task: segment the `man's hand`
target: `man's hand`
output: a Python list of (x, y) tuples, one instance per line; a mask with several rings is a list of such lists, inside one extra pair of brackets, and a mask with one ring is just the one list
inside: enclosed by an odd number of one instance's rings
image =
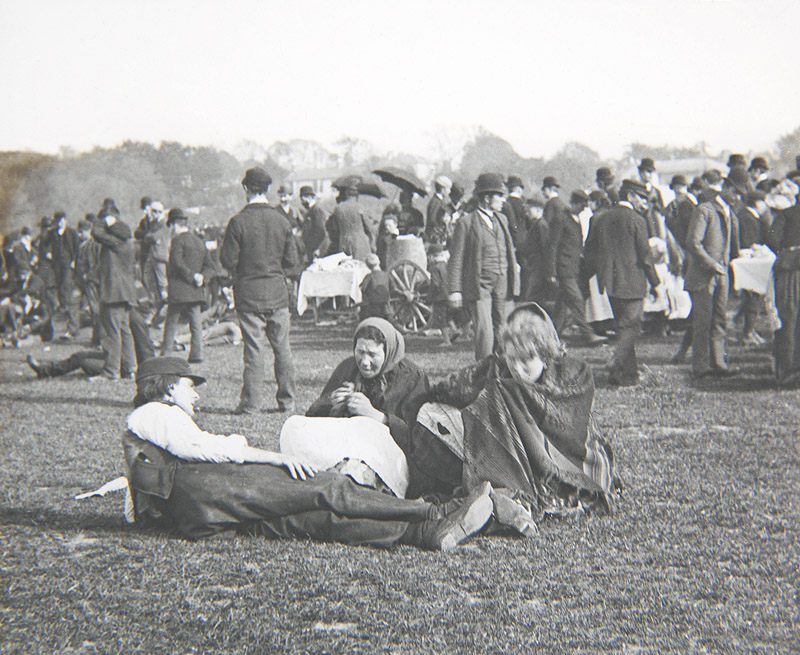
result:
[(713, 269), (716, 274), (721, 275), (725, 275), (727, 272), (727, 267), (722, 264), (723, 263), (716, 262)]
[(463, 300), (461, 292), (454, 292), (448, 295), (448, 301), (452, 308), (457, 309), (462, 308)]
[(315, 476), (316, 468), (304, 462), (296, 456), (284, 454), (279, 454), (276, 464), (286, 468), (294, 479), (305, 480)]
[(331, 393), (330, 400), (333, 407), (336, 408), (340, 407), (346, 404), (350, 396), (354, 390), (354, 384), (351, 382), (346, 382)]
[(201, 273), (197, 273), (192, 277), (194, 278), (195, 286), (200, 287), (202, 287), (204, 282), (204, 278), (202, 274)]

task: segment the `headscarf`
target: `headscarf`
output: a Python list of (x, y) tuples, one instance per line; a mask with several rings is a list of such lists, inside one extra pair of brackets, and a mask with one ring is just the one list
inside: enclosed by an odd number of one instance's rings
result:
[(379, 317), (370, 317), (360, 322), (354, 334), (358, 334), (361, 329), (367, 327), (373, 327), (380, 331), (384, 338), (385, 358), (384, 363), (377, 376), (371, 379), (364, 379), (359, 372), (355, 383), (357, 391), (362, 391), (371, 398), (375, 393), (382, 395), (386, 387), (386, 375), (405, 357), (405, 345), (403, 335), (388, 321)]

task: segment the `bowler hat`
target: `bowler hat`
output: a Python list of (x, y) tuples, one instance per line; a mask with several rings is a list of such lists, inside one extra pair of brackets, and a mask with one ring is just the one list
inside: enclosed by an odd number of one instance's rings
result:
[(507, 180), (506, 184), (509, 189), (512, 189), (516, 187), (520, 187), (524, 189), (524, 184), (520, 176), (514, 175), (510, 175)]
[(140, 200), (140, 209), (144, 210), (145, 209), (150, 205), (152, 201), (150, 197), (146, 196), (142, 196)]
[(63, 210), (59, 210), (54, 212), (53, 217), (55, 221), (58, 221), (62, 219), (62, 218), (66, 218), (66, 214)]
[(546, 176), (543, 181), (542, 188), (548, 188), (555, 187), (560, 188), (560, 185), (557, 180), (554, 176)]
[(688, 182), (685, 176), (681, 174), (678, 174), (673, 176), (669, 185), (670, 189), (674, 189), (679, 186), (688, 186)]
[(596, 170), (596, 180), (601, 181), (614, 181), (614, 175), (608, 167), (601, 167)]
[(292, 190), (290, 186), (286, 184), (282, 184), (279, 188), (278, 190), (278, 194), (281, 195), (290, 195), (292, 194)]
[(620, 196), (626, 198), (631, 192), (643, 198), (648, 198), (648, 193), (647, 188), (643, 183), (629, 179), (624, 179), (620, 189)]
[(643, 171), (655, 172), (656, 168), (654, 162), (652, 158), (647, 157), (642, 159), (640, 163), (638, 168)]
[(570, 204), (582, 205), (583, 207), (588, 206), (590, 198), (583, 190), (576, 190), (571, 193), (570, 198)]
[(504, 194), (506, 190), (502, 177), (500, 175), (493, 173), (482, 173), (476, 180), (474, 193), (479, 196), (488, 193), (495, 193)]
[(740, 191), (745, 191), (750, 181), (747, 171), (740, 167), (737, 166), (730, 169), (728, 176), (726, 179), (727, 182), (735, 186)]
[(300, 197), (307, 197), (312, 196), (310, 197), (316, 196), (311, 186), (305, 185), (300, 188), (299, 193)]
[(136, 374), (136, 379), (137, 383), (146, 379), (161, 375), (174, 375), (191, 379), (195, 385), (199, 385), (207, 381), (203, 377), (193, 374), (187, 361), (181, 358), (172, 356), (159, 356), (144, 360), (138, 367)]
[(759, 169), (767, 171), (771, 169), (768, 163), (765, 158), (761, 156), (757, 156), (752, 159), (749, 169), (751, 171), (755, 169)]
[(727, 165), (730, 168), (737, 166), (747, 166), (747, 161), (743, 154), (734, 153), (730, 155), (728, 160)]
[(723, 179), (721, 174), (717, 169), (713, 169), (704, 172), (702, 176), (706, 183), (710, 185), (717, 185), (721, 183)]
[(271, 176), (263, 169), (259, 167), (255, 167), (247, 170), (243, 179), (242, 180), (242, 185), (246, 188), (257, 193), (262, 193), (266, 191), (272, 182)]
[(80, 232), (91, 230), (93, 224), (89, 221), (84, 219), (78, 220), (77, 229)]
[(188, 221), (188, 217), (181, 208), (173, 208), (169, 210), (167, 220), (167, 226), (171, 226), (172, 224), (180, 220)]
[(590, 191), (589, 197), (590, 201), (597, 203), (601, 203), (607, 199), (607, 197), (604, 191), (596, 190), (597, 189)]

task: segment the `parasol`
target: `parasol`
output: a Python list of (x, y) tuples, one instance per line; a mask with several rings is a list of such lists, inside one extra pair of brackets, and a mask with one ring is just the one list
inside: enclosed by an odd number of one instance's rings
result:
[(335, 189), (343, 189), (355, 185), (357, 186), (359, 195), (368, 195), (379, 199), (387, 196), (379, 182), (371, 180), (365, 180), (359, 175), (350, 174), (338, 178), (331, 184)]
[(373, 173), (379, 177), (382, 181), (395, 185), (402, 189), (416, 193), (422, 197), (427, 195), (425, 184), (414, 174), (406, 170), (392, 166), (373, 170)]

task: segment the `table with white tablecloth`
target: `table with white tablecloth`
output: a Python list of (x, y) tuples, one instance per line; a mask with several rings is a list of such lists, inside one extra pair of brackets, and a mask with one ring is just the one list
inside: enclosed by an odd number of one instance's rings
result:
[(303, 272), (300, 279), (297, 292), (297, 309), (298, 315), (302, 315), (308, 307), (309, 299), (327, 298), (341, 296), (349, 297), (356, 304), (361, 303), (361, 295), (360, 284), (369, 272), (367, 266), (358, 260), (349, 260), (334, 268), (327, 269), (310, 267)]

